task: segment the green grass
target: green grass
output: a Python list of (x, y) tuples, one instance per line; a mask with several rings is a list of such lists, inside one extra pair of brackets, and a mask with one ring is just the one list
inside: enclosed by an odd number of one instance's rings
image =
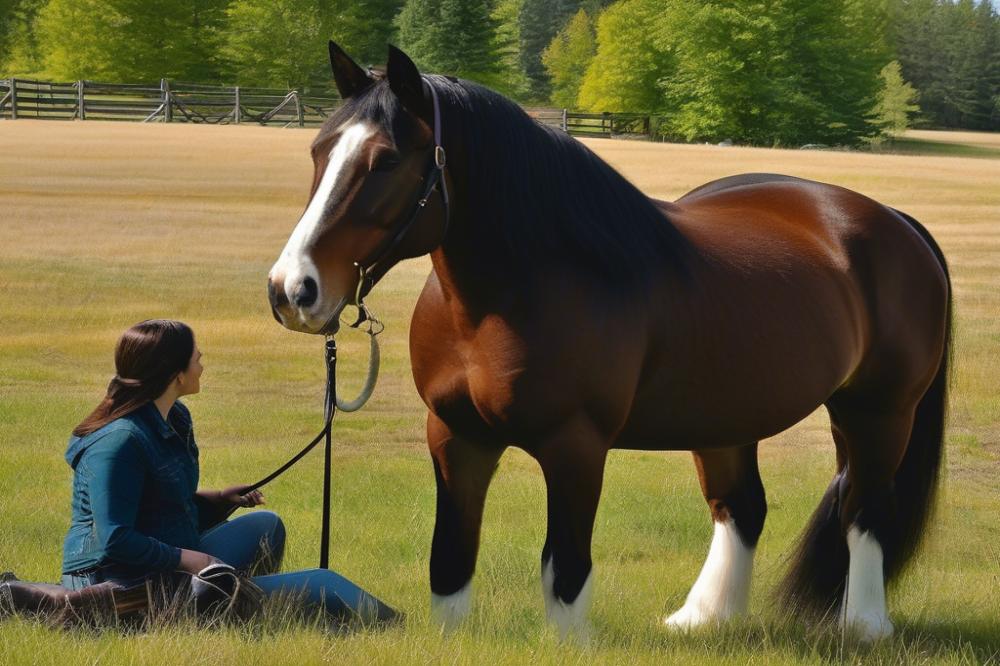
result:
[[(434, 476), (423, 440), (424, 411), (409, 374), (407, 322), (429, 264), (421, 259), (396, 267), (369, 300), (386, 322), (380, 386), (363, 412), (339, 416), (335, 431), (332, 567), (407, 614), (402, 627), (342, 634), (281, 622), (236, 629), (205, 629), (183, 622), (136, 634), (55, 630), (21, 619), (0, 623), (0, 663), (439, 663), (985, 663), (1000, 660), (1000, 367), (996, 323), (1000, 314), (1000, 167), (989, 161), (974, 180), (961, 160), (746, 149), (724, 153), (739, 164), (721, 164), (716, 149), (594, 141), (624, 172), (648, 190), (680, 195), (678, 183), (749, 170), (782, 170), (847, 184), (908, 210), (930, 227), (952, 262), (957, 297), (957, 360), (943, 494), (931, 537), (913, 566), (891, 591), (889, 603), (898, 634), (875, 647), (855, 645), (829, 624), (807, 624), (774, 603), (773, 593), (793, 544), (833, 473), (833, 448), (822, 411), (761, 446), (761, 467), (771, 509), (758, 551), (750, 615), (723, 628), (682, 636), (666, 633), (658, 621), (681, 604), (704, 559), (712, 530), (690, 458), (684, 453), (614, 452), (610, 457), (594, 538), (595, 581), (590, 648), (561, 646), (544, 622), (538, 570), (544, 527), (544, 484), (536, 464), (519, 450), (504, 456), (487, 504), (472, 614), (464, 627), (447, 638), (429, 623), (427, 570), (434, 511)], [(307, 149), (312, 133), (253, 128), (158, 127), (20, 122), (0, 124), (0, 229), (0, 567), (34, 580), (57, 580), (69, 509), (71, 472), (61, 457), (70, 430), (97, 401), (112, 373), (113, 343), (124, 328), (142, 318), (168, 315), (191, 323), (204, 355), (203, 393), (186, 399), (195, 419), (205, 487), (257, 480), (299, 449), (321, 426), (322, 341), (286, 331), (272, 321), (264, 297), (264, 277), (300, 212), (311, 173)], [(285, 568), (315, 567), (319, 547), (320, 457), (315, 453), (265, 490), (269, 507), (283, 516), (290, 534)], [(342, 390), (353, 394), (361, 381), (367, 348), (363, 335), (340, 334)]]

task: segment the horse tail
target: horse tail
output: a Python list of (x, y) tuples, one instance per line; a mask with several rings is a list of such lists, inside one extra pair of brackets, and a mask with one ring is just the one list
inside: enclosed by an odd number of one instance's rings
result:
[[(926, 229), (910, 215), (892, 209), (916, 230), (935, 255), (945, 275), (948, 286), (944, 351), (936, 374), (916, 407), (910, 439), (894, 478), (894, 496), (896, 507), (894, 526), (883, 543), (885, 576), (887, 583), (901, 572), (918, 548), (933, 510), (943, 457), (944, 432), (948, 408), (949, 371), (952, 365), (952, 329), (953, 311), (950, 273), (942, 251)], [(842, 597), (849, 564), (849, 553), (843, 532), (840, 509), (848, 488), (846, 467), (840, 465), (800, 540), (789, 571), (778, 592), (792, 609), (823, 615), (837, 609)]]

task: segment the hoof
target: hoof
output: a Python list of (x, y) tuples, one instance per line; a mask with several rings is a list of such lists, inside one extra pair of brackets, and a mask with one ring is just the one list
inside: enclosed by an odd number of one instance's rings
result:
[(894, 627), (888, 617), (876, 615), (863, 615), (849, 619), (845, 624), (847, 631), (851, 633), (863, 642), (869, 643), (884, 639), (891, 637), (894, 631)]
[(719, 625), (719, 619), (711, 616), (695, 606), (686, 605), (668, 617), (663, 622), (664, 626), (673, 631), (688, 631), (712, 624)]

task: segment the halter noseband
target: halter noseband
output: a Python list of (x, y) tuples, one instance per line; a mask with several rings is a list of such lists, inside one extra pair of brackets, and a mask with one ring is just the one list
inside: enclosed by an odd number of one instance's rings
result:
[(411, 214), (392, 237), (375, 253), (375, 258), (365, 264), (354, 262), (359, 271), (359, 279), (354, 304), (359, 308), (358, 319), (351, 326), (355, 328), (371, 317), (363, 301), (364, 296), (374, 286), (375, 274), (380, 265), (400, 243), (423, 211), (434, 189), (438, 187), (443, 202), (445, 219), (441, 242), (442, 244), (447, 233), (450, 220), (450, 204), (444, 172), (446, 164), (446, 154), (441, 141), (441, 130), (440, 109), (437, 94), (429, 79), (421, 75), (422, 81), (430, 92), (433, 106), (434, 140), (433, 160), (423, 178), (424, 186)]

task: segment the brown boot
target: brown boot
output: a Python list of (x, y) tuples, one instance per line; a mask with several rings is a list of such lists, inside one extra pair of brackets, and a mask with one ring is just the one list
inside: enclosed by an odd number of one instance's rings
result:
[(41, 583), (30, 583), (14, 579), (0, 583), (0, 617), (20, 613), (45, 620), (58, 626), (93, 626), (109, 624), (143, 615), (149, 607), (149, 594), (146, 584), (128, 588), (109, 582), (89, 586), (79, 590), (71, 590), (60, 585)]

